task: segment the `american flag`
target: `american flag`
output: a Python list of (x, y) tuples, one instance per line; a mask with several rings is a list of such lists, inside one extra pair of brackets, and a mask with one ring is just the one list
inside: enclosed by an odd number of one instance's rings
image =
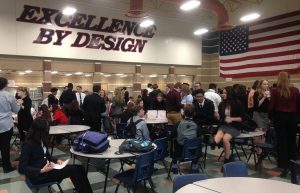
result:
[(220, 76), (226, 78), (238, 78), (258, 76), (267, 76), (276, 75), (281, 71), (286, 71), (290, 73), (296, 73), (300, 72), (300, 10), (297, 11), (254, 22), (247, 25), (240, 26), (228, 31), (224, 31), (220, 33), (220, 47), (219, 51), (220, 69)]

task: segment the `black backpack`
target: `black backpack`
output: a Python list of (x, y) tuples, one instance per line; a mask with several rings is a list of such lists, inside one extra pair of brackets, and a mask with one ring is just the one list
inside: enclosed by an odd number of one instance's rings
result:
[(140, 119), (135, 122), (133, 122), (133, 117), (131, 117), (130, 120), (129, 124), (125, 127), (125, 138), (135, 138), (136, 132), (136, 125), (140, 122), (144, 120), (142, 119)]

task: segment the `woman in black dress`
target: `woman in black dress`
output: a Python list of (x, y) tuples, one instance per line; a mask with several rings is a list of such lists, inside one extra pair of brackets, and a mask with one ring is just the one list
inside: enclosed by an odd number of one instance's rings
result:
[(20, 139), (22, 143), (23, 142), (25, 141), (25, 132), (29, 132), (28, 131), (31, 126), (33, 119), (31, 113), (32, 102), (29, 96), (29, 93), (27, 88), (25, 87), (21, 87), (17, 88), (17, 95), (22, 101), (21, 107), (19, 112), (18, 113), (18, 127), (20, 135)]
[(224, 147), (224, 163), (228, 163), (228, 162), (232, 161), (231, 151), (230, 144), (231, 139), (239, 135), (240, 135), (241, 126), (242, 119), (245, 115), (244, 107), (240, 101), (237, 98), (234, 92), (233, 87), (229, 86), (223, 90), (223, 94), (224, 100), (220, 103), (219, 107), (220, 119), (221, 125), (217, 133), (214, 138), (214, 143), (218, 144), (222, 141), (223, 141)]

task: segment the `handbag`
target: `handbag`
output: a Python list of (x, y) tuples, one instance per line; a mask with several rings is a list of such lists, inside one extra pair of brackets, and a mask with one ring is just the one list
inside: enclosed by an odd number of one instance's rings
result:
[(85, 153), (101, 153), (107, 150), (109, 146), (109, 141), (107, 138), (107, 134), (105, 134), (98, 132), (92, 131), (88, 131), (80, 135), (73, 141), (73, 145), (72, 146), (75, 151), (79, 151)]
[(242, 126), (242, 128), (241, 126), (242, 131), (250, 132), (255, 131), (256, 127), (257, 129), (257, 125), (256, 123), (250, 116), (246, 114), (243, 121), (241, 122)]

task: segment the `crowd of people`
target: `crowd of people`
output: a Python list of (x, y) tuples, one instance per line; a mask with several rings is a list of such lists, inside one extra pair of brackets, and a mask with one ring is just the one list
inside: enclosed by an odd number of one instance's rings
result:
[[(50, 93), (39, 108), (37, 114), (32, 118), (31, 111), (32, 102), (26, 87), (19, 87), (15, 97), (5, 90), (8, 81), (4, 78), (0, 78), (0, 147), (4, 173), (14, 170), (10, 162), (9, 150), (13, 124), (12, 113), (18, 113), (17, 123), (20, 134), (20, 139), (23, 143), (19, 171), (37, 182), (52, 180), (55, 176), (61, 178), (70, 177), (78, 192), (91, 191), (88, 181), (85, 177), (79, 178), (73, 172), (84, 172), (80, 166), (70, 166), (65, 169), (65, 174), (58, 173), (52, 169), (47, 161), (58, 163), (62, 162), (48, 155), (47, 145), (49, 134), (49, 126), (60, 124), (84, 124), (90, 126), (92, 130), (114, 134), (116, 131), (115, 124), (120, 123), (128, 124), (132, 121), (136, 122), (147, 116), (147, 110), (165, 110), (167, 114), (168, 124), (177, 125), (175, 145), (172, 167), (175, 171), (177, 166), (176, 159), (180, 154), (184, 140), (199, 137), (204, 126), (209, 125), (219, 125), (214, 137), (209, 140), (210, 145), (214, 147), (222, 142), (224, 150), (224, 163), (232, 162), (233, 158), (230, 145), (231, 140), (239, 135), (243, 129), (243, 121), (250, 118), (254, 120), (258, 129), (266, 132), (271, 126), (275, 128), (277, 139), (278, 167), (282, 169), (282, 175), (285, 175), (289, 166), (289, 160), (296, 159), (297, 154), (296, 147), (296, 134), (300, 111), (300, 99), (299, 90), (291, 85), (288, 73), (280, 71), (277, 83), (270, 87), (268, 80), (256, 80), (251, 88), (247, 90), (246, 86), (238, 84), (221, 89), (214, 83), (210, 83), (207, 91), (204, 91), (200, 82), (195, 82), (192, 89), (188, 83), (180, 83), (168, 84), (164, 92), (155, 84), (148, 84), (146, 89), (142, 89), (137, 99), (130, 96), (126, 88), (116, 88), (112, 98), (108, 98), (105, 91), (98, 85), (94, 85), (91, 94), (82, 93), (82, 86), (77, 86), (75, 92), (71, 82), (57, 99), (57, 88), (52, 88)], [(135, 138), (142, 140), (154, 140), (155, 136), (153, 134), (157, 128), (146, 124), (144, 120), (137, 122)], [(197, 160), (193, 160), (192, 169), (197, 170)]]

